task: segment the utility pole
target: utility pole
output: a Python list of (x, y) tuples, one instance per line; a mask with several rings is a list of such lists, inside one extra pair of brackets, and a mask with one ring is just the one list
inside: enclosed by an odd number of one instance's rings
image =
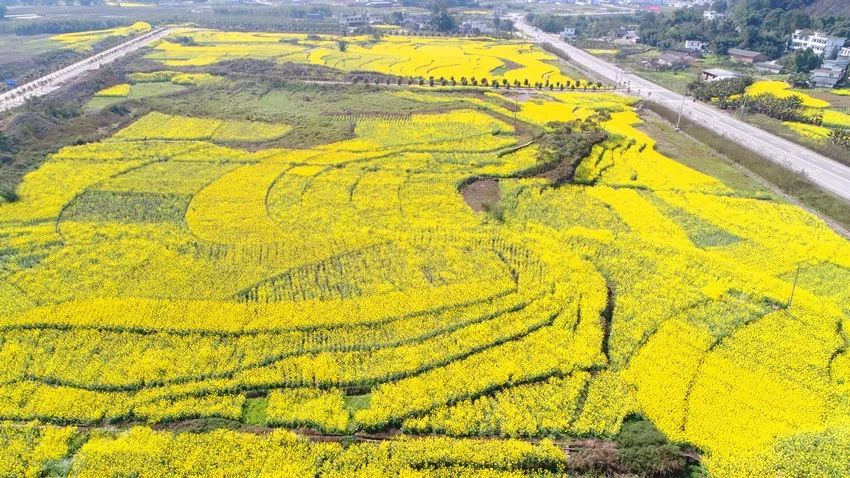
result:
[(745, 114), (746, 103), (747, 101), (747, 96), (745, 92), (742, 97), (742, 101), (741, 114), (740, 116), (742, 120), (743, 119)]
[(794, 279), (790, 296), (786, 306), (786, 309), (790, 308), (792, 304), (801, 268), (801, 264), (798, 263), (796, 270)]
[(686, 95), (682, 94), (682, 100), (678, 114), (678, 116), (676, 126), (676, 131), (681, 131), (680, 127), (686, 98)]

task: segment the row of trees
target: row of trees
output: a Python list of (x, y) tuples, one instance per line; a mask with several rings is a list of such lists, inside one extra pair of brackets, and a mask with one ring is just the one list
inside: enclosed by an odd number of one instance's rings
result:
[(17, 35), (57, 34), (108, 29), (129, 25), (133, 21), (123, 18), (83, 19), (75, 19), (70, 18), (64, 19), (36, 20), (15, 25), (12, 30)]
[(351, 79), (352, 83), (368, 83), (373, 82), (377, 84), (385, 83), (389, 85), (394, 83), (398, 85), (412, 85), (417, 84), (421, 86), (427, 85), (432, 86), (480, 86), (497, 88), (501, 87), (509, 89), (513, 86), (515, 88), (528, 88), (556, 90), (563, 91), (567, 89), (572, 90), (581, 89), (585, 91), (589, 89), (596, 90), (603, 88), (603, 82), (590, 83), (586, 82), (582, 84), (578, 81), (554, 82), (545, 81), (532, 83), (526, 77), (521, 83), (517, 78), (512, 82), (504, 78), (500, 81), (496, 79), (470, 77), (468, 80), (464, 75), (457, 79), (453, 76), (448, 78), (431, 76), (427, 79), (423, 77), (400, 77), (383, 76), (370, 78), (366, 75), (352, 75)]

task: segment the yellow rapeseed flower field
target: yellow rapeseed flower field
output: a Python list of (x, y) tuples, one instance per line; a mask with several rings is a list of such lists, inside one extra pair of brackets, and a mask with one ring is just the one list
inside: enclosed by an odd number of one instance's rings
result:
[(110, 37), (124, 37), (143, 33), (151, 30), (151, 25), (146, 22), (137, 22), (128, 26), (102, 30), (87, 31), (61, 34), (50, 37), (51, 40), (59, 42), (65, 46), (78, 51), (86, 51), (91, 49), (95, 43)]
[[(454, 79), (460, 83), (461, 77), (493, 80), (524, 81), (556, 84), (577, 81), (566, 76), (553, 63), (557, 58), (530, 43), (514, 41), (503, 41), (486, 38), (460, 38), (414, 37), (387, 35), (376, 41), (369, 37), (342, 37), (331, 35), (322, 35), (317, 38), (305, 34), (277, 33), (227, 32), (193, 29), (178, 32), (193, 39), (190, 45), (161, 40), (148, 58), (156, 59), (171, 67), (208, 65), (227, 59), (247, 57), (323, 65), (346, 71), (373, 71), (397, 76)], [(343, 52), (338, 46), (340, 39), (348, 43)]]
[[(290, 133), (290, 125), (151, 112), (103, 141), (64, 147), (24, 178), (17, 201), (0, 205), (0, 418), (0, 475), (41, 476), (71, 452), (67, 476), (248, 476), (560, 476), (570, 458), (549, 436), (613, 436), (632, 413), (648, 417), (667, 437), (699, 446), (710, 474), (717, 477), (845, 475), (850, 441), (850, 288), (850, 243), (811, 213), (765, 194), (755, 195), (666, 157), (643, 130), (629, 99), (608, 93), (560, 92), (528, 97), (494, 94), (454, 98), (448, 92), (393, 92), (429, 111), (399, 118), (357, 117), (345, 139), (298, 150), (266, 144)], [(351, 45), (351, 57), (299, 42), (281, 43), (289, 35), (195, 32), (197, 48), (162, 44), (172, 62), (215, 61), (253, 48), (356, 69), (384, 47), (398, 59), (383, 64), (384, 71), (477, 76), (508, 58), (520, 66), (503, 74), (556, 78), (544, 55), (525, 45), (463, 39), (387, 39), (388, 45)], [(93, 435), (79, 447), (75, 425), (126, 422), (149, 425), (198, 418), (214, 418), (335, 434), (401, 428), (405, 438), (352, 445), (308, 441), (280, 428), (265, 435), (226, 430), (175, 434), (145, 426)], [(574, 181), (556, 187), (536, 175), (538, 142), (527, 141), (553, 121), (594, 120), (609, 134), (577, 165)], [(479, 212), (468, 207), (458, 189), (481, 176), (498, 180), (498, 202)], [(444, 65), (425, 65), (416, 51), (443, 51)]]

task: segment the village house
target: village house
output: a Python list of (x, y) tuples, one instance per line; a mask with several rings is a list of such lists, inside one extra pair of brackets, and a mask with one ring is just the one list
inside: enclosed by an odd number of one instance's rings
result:
[(360, 14), (348, 15), (339, 15), (339, 21), (341, 26), (353, 28), (365, 26), (369, 24), (369, 17), (365, 12)]
[(846, 40), (845, 38), (829, 36), (818, 32), (808, 33), (802, 30), (797, 30), (792, 34), (791, 45), (792, 50), (810, 49), (816, 54), (829, 59), (835, 57), (844, 45)]
[(636, 44), (640, 40), (640, 36), (633, 30), (628, 30), (628, 31), (621, 36), (621, 37), (614, 41), (615, 43), (624, 44)]
[(763, 73), (772, 74), (780, 74), (784, 70), (783, 66), (774, 61), (775, 62), (763, 62), (753, 63), (756, 70)]
[(684, 46), (686, 50), (694, 51), (703, 52), (707, 51), (708, 47), (708, 43), (703, 41), (695, 40), (686, 40)]
[(699, 59), (687, 53), (672, 51), (668, 51), (663, 53), (662, 53), (656, 61), (659, 65), (671, 68), (685, 68), (696, 62)]
[(809, 80), (813, 87), (820, 88), (834, 88), (844, 76), (850, 64), (850, 57), (831, 60), (825, 60), (821, 66), (810, 73)]
[(726, 79), (737, 78), (741, 76), (739, 73), (723, 69), (716, 69), (707, 69), (702, 71), (700, 76), (702, 80), (710, 82), (722, 80)]
[(762, 53), (753, 51), (735, 48), (729, 48), (728, 54), (731, 59), (738, 62), (751, 64), (768, 60), (768, 57)]

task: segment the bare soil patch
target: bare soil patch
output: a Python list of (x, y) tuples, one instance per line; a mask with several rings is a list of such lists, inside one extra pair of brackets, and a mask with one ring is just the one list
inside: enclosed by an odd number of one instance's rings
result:
[(475, 211), (487, 211), (500, 200), (499, 182), (498, 179), (490, 178), (484, 178), (478, 179), (468, 184), (461, 187), (459, 191), (467, 204)]

